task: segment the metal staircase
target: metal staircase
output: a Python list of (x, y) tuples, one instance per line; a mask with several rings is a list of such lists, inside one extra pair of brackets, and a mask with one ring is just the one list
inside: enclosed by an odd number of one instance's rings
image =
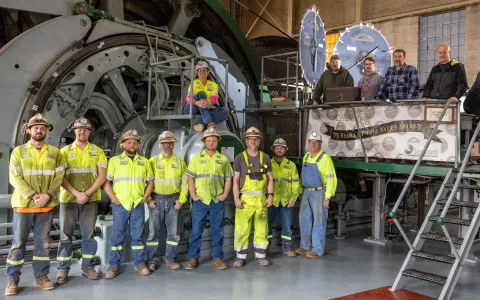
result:
[[(479, 203), (459, 201), (459, 191), (467, 189), (480, 190), (480, 186), (469, 184), (472, 179), (480, 179), (480, 174), (465, 172), (474, 143), (480, 131), (480, 121), (471, 139), (466, 153), (460, 168), (452, 168), (447, 174), (413, 243), (411, 243), (398, 222), (396, 213), (397, 205), (390, 214), (399, 228), (410, 249), (391, 289), (393, 291), (402, 288), (405, 284), (406, 278), (410, 277), (442, 285), (442, 291), (438, 299), (443, 300), (450, 299), (455, 286), (472, 246), (476, 242), (475, 238), (480, 226), (480, 212)], [(425, 260), (449, 265), (448, 273), (441, 275), (415, 269), (414, 266), (417, 259)], [(424, 245), (426, 241), (432, 241), (446, 243), (450, 246), (450, 255), (426, 252)], [(449, 209), (458, 207), (476, 210), (473, 217), (468, 219), (447, 216)], [(455, 225), (468, 227), (464, 238), (456, 238), (451, 236), (447, 223), (451, 229)], [(442, 230), (441, 234), (431, 231), (435, 223), (439, 224)], [(404, 197), (401, 194), (400, 200)], [(413, 177), (414, 171), (410, 176)], [(405, 185), (408, 186), (410, 182)]]

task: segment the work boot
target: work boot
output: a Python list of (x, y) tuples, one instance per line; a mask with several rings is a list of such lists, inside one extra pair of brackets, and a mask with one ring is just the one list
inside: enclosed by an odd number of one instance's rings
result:
[(226, 269), (228, 268), (227, 264), (222, 260), (224, 259), (214, 259), (212, 262), (218, 270)]
[(306, 257), (312, 259), (316, 259), (321, 257), (322, 255), (319, 254), (312, 250), (310, 252), (309, 250), (306, 254)]
[(295, 251), (296, 254), (301, 255), (305, 255), (307, 251), (305, 249), (301, 248), (297, 248)]
[(212, 127), (215, 128), (216, 127), (216, 123), (212, 122), (208, 122), (206, 126), (207, 129)]
[(67, 283), (68, 279), (68, 271), (66, 270), (59, 270), (56, 277), (56, 282), (59, 284), (63, 284)]
[(14, 295), (18, 294), (18, 280), (9, 280), (6, 287), (5, 288), (5, 296)]
[(270, 265), (269, 261), (265, 258), (261, 258), (257, 259), (258, 263), (262, 266), (268, 266)]
[(55, 285), (50, 281), (46, 275), (44, 276), (43, 276), (35, 282), (35, 286), (40, 288), (45, 291), (55, 289)]
[(240, 268), (244, 266), (245, 262), (245, 260), (244, 259), (236, 258), (234, 262), (234, 267), (236, 267)]
[(197, 132), (202, 132), (204, 128), (204, 125), (200, 123), (201, 124), (197, 124), (193, 126), (194, 130)]
[(149, 262), (151, 263), (148, 263), (148, 269), (152, 272), (154, 272), (157, 268), (157, 264), (153, 262)]
[(149, 269), (146, 265), (146, 264), (143, 263), (138, 265), (135, 268), (138, 273), (142, 276), (147, 276), (151, 274), (150, 270)]
[(289, 257), (296, 257), (297, 255), (298, 254), (294, 251), (290, 249), (289, 250), (285, 250), (284, 249), (283, 254)]
[(110, 266), (105, 275), (105, 278), (108, 279), (112, 279), (116, 277), (120, 272), (119, 268), (111, 266)]
[(83, 270), (82, 271), (82, 275), (86, 276), (88, 279), (93, 280), (98, 280), (100, 278), (99, 274), (95, 269), (94, 267), (88, 267)]
[(173, 261), (172, 262), (168, 262), (167, 265), (170, 269), (175, 270), (180, 269), (181, 267), (177, 262)]
[(191, 258), (187, 263), (185, 267), (186, 270), (195, 270), (198, 266), (199, 264), (198, 259), (194, 258)]

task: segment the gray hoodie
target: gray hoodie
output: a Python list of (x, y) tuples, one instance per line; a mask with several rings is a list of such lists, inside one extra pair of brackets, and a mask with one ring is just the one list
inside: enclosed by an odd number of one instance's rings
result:
[(383, 80), (383, 77), (379, 74), (377, 72), (373, 72), (373, 73), (369, 75), (365, 74), (359, 81), (358, 83), (358, 87), (361, 88), (361, 96), (366, 98), (366, 100), (375, 100), (375, 98), (382, 80)]

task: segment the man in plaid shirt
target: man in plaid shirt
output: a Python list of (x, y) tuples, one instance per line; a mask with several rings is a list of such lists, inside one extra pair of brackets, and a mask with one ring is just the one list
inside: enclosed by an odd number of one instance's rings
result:
[(397, 102), (397, 100), (410, 99), (419, 99), (419, 80), (418, 73), (415, 67), (406, 64), (405, 62), (406, 52), (402, 49), (398, 49), (393, 52), (394, 60), (394, 66), (389, 68), (388, 69), (380, 86), (376, 98), (378, 100), (389, 100), (392, 102)]

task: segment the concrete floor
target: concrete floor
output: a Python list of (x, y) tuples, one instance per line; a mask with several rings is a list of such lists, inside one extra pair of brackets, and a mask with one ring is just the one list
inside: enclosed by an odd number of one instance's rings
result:
[[(303, 299), (314, 299), (325, 300), (392, 284), (407, 252), (405, 243), (396, 243), (385, 246), (367, 244), (363, 242), (363, 238), (368, 235), (368, 231), (351, 233), (345, 240), (328, 239), (326, 254), (322, 259), (312, 260), (305, 257), (288, 258), (274, 252), (271, 256), (272, 266), (262, 267), (253, 260), (253, 255), (249, 255), (246, 266), (241, 269), (229, 269), (222, 271), (214, 270), (210, 260), (202, 260), (199, 268), (194, 271), (177, 270), (172, 272), (164, 264), (153, 274), (147, 277), (139, 277), (130, 264), (123, 265), (123, 272), (114, 280), (89, 281), (80, 275), (79, 264), (75, 264), (70, 274), (70, 282), (52, 291), (45, 292), (33, 287), (33, 277), (31, 265), (25, 266), (22, 270), (23, 275), (20, 282), (21, 292), (15, 299), (53, 300), (58, 299), (110, 299), (114, 300), (133, 299), (191, 300), (260, 299), (264, 300)], [(478, 276), (480, 272), (480, 265), (467, 265), (463, 271), (453, 295), (451, 299), (466, 300), (479, 299), (480, 287)], [(437, 298), (440, 293), (440, 286), (412, 279), (406, 289)], [(54, 279), (56, 274), (55, 263), (52, 263), (50, 278)], [(441, 269), (449, 266), (433, 262), (429, 264)], [(231, 256), (226, 262), (230, 265), (234, 264)], [(5, 276), (2, 271), (1, 277), (5, 282)], [(431, 272), (435, 272), (435, 268), (430, 268)], [(104, 273), (106, 268), (99, 268)]]

